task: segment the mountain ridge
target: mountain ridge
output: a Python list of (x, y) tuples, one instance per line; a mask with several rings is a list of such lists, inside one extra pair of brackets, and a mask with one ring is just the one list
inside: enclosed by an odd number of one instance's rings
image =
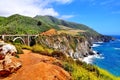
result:
[[(59, 26), (60, 25), (61, 25), (71, 28), (76, 29), (85, 30), (91, 34), (93, 35), (97, 34), (95, 35), (101, 35), (95, 31), (87, 26), (82, 24), (79, 24), (74, 22), (70, 22), (56, 18), (52, 16), (36, 16), (32, 18), (33, 17), (24, 16), (17, 14), (13, 14), (15, 15), (12, 15), (8, 17), (0, 17), (0, 25), (1, 31), (0, 29), (0, 34), (38, 34), (38, 33), (46, 31), (52, 28), (56, 29), (57, 30), (61, 30)], [(15, 30), (13, 31), (11, 33), (11, 30)], [(6, 31), (8, 32), (5, 32)]]

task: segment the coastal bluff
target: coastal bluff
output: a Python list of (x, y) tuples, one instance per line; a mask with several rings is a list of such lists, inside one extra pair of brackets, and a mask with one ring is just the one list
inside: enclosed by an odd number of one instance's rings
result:
[(32, 52), (28, 50), (23, 50), (24, 54), (20, 54), (20, 58), (19, 59), (22, 63), (22, 67), (15, 73), (10, 75), (10, 76), (7, 77), (2, 79), (3, 80), (71, 80), (71, 77), (69, 73), (62, 68), (54, 64), (57, 61), (59, 61), (55, 58), (51, 57), (38, 54)]

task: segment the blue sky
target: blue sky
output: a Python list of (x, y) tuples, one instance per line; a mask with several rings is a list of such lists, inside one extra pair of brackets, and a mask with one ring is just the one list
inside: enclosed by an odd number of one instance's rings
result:
[(0, 5), (0, 16), (9, 16), (13, 14), (20, 14), (22, 15), (34, 17), (36, 15), (51, 15), (57, 17), (61, 19), (64, 19), (70, 21), (84, 24), (89, 26), (100, 33), (105, 34), (111, 34), (120, 35), (120, 0), (1, 0)]

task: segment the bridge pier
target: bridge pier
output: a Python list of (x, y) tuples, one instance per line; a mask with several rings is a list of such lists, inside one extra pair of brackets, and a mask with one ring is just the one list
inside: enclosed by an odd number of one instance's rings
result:
[(30, 46), (30, 38), (28, 34), (27, 38), (28, 38), (27, 42), (28, 41), (27, 45)]
[(4, 42), (5, 37), (6, 36), (2, 35), (2, 39)]
[(36, 37), (36, 35), (1, 35), (1, 39), (4, 41), (13, 41), (13, 42), (17, 40), (18, 39), (22, 41), (24, 45), (25, 44), (28, 45), (29, 47), (32, 40), (31, 39), (32, 37)]

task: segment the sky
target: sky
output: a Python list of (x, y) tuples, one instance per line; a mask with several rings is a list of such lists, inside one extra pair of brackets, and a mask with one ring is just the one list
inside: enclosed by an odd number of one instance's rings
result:
[(37, 15), (49, 15), (62, 19), (83, 24), (84, 24), (90, 27), (98, 32), (102, 34), (109, 35), (120, 35), (120, 0), (0, 0), (0, 16), (4, 16), (7, 17), (14, 14), (19, 14), (27, 16), (33, 17)]

